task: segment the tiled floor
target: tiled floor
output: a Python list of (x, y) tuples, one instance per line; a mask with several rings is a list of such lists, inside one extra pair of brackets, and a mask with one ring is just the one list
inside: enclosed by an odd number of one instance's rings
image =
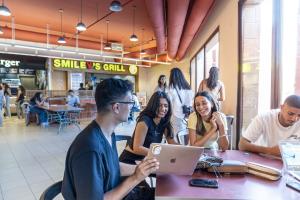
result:
[[(20, 120), (13, 116), (11, 119), (4, 119), (4, 127), (0, 127), (0, 200), (37, 200), (46, 187), (57, 181), (62, 180), (64, 169), (65, 156), (70, 144), (79, 132), (78, 128), (74, 126), (71, 126), (65, 129), (58, 136), (57, 132), (57, 128), (55, 125), (48, 128), (42, 128), (34, 124), (30, 124), (27, 128), (25, 125), (24, 120)], [(123, 123), (116, 129), (116, 133), (132, 135), (134, 124)], [(81, 123), (81, 128), (83, 128), (90, 122)], [(63, 199), (59, 197), (55, 199)]]

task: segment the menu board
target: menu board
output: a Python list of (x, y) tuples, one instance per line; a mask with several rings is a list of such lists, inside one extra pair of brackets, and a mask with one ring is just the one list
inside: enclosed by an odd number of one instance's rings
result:
[(80, 83), (83, 83), (83, 78), (82, 73), (70, 73), (71, 87), (73, 90), (78, 90), (80, 87)]

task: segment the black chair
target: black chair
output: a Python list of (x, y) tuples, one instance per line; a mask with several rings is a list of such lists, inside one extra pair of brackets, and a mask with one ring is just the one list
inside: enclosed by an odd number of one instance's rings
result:
[(39, 199), (40, 200), (53, 200), (60, 192), (61, 194), (62, 182), (63, 181), (58, 181), (60, 182), (57, 182), (50, 186), (44, 191)]
[(232, 115), (226, 115), (227, 125), (227, 129), (228, 127), (227, 133), (229, 138), (230, 144), (230, 150), (234, 149), (233, 148), (233, 128), (234, 116)]
[(126, 140), (127, 141), (127, 145), (128, 144), (131, 138), (131, 136), (125, 135), (116, 135), (116, 141), (121, 141)]

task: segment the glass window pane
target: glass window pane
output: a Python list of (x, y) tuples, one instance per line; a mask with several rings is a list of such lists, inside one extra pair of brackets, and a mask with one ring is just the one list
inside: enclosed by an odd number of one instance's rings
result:
[(201, 82), (204, 78), (204, 49), (202, 49), (197, 55), (196, 57), (197, 61), (197, 67), (196, 74), (197, 72), (197, 77), (196, 81), (197, 89), (197, 91)]
[(193, 58), (191, 62), (190, 70), (191, 72), (191, 89), (194, 91), (196, 91), (196, 69), (195, 58)]
[(205, 78), (207, 78), (209, 74), (209, 71), (212, 66), (219, 66), (219, 33), (216, 33), (207, 43), (205, 46)]
[(257, 114), (270, 109), (271, 95), (271, 64), (272, 42), (272, 1), (268, 0), (264, 0), (253, 2), (252, 0), (248, 0), (243, 4), (242, 13), (242, 86), (242, 130), (245, 130), (248, 126), (252, 118), (254, 118)]
[(300, 4), (299, 0), (286, 0), (282, 2), (282, 11), (283, 15), (282, 22), (282, 47), (281, 56), (282, 65), (281, 73), (282, 77), (281, 84), (281, 102), (283, 102), (286, 97), (292, 94), (300, 94), (300, 35), (299, 37), (300, 31), (300, 11), (299, 4)]

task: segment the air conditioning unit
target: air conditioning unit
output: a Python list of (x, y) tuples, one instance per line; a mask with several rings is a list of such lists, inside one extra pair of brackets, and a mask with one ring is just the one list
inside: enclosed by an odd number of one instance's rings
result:
[(123, 45), (119, 43), (111, 43), (111, 46), (112, 50), (117, 51), (123, 51)]

